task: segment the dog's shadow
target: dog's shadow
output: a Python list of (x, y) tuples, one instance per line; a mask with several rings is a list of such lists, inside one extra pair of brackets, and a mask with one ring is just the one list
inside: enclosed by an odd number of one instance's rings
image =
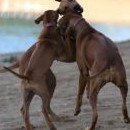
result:
[(73, 118), (75, 117), (73, 116), (71, 116), (63, 115), (58, 118), (60, 119), (53, 121), (56, 122), (75, 122), (77, 120)]
[[(72, 122), (76, 122), (76, 120), (74, 116), (61, 115), (60, 117), (59, 115), (59, 118), (54, 120), (54, 123), (63, 123)], [(43, 125), (37, 124), (37, 125), (33, 126), (35, 125), (32, 125), (33, 130), (41, 129), (41, 130), (47, 126), (45, 125), (41, 124)], [(10, 130), (25, 130), (25, 127), (23, 126), (18, 126), (17, 128), (11, 129), (7, 129)]]

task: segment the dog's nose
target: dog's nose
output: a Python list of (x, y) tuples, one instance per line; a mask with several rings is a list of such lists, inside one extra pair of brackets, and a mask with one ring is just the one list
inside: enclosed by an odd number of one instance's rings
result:
[(73, 9), (75, 9), (73, 10), (79, 13), (82, 13), (83, 12), (83, 8), (78, 4), (76, 4)]
[(37, 20), (33, 21), (37, 24), (41, 23)]
[(62, 1), (60, 0), (54, 0), (60, 2)]

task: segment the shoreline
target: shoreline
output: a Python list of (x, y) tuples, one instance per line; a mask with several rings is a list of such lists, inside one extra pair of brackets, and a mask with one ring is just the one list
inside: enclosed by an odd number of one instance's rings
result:
[[(12, 55), (10, 56), (18, 55), (19, 56), (23, 54), (26, 50), (25, 51), (15, 52), (2, 53), (0, 53), (0, 57), (1, 56)], [(129, 38), (128, 40), (118, 41), (120, 42), (114, 42), (118, 47), (118, 44), (126, 44), (130, 43), (130, 42)], [(28, 49), (28, 48), (27, 47), (27, 49)]]
[[(12, 64), (16, 62), (16, 61), (20, 59), (26, 50), (25, 51), (17, 52), (4, 53), (0, 53), (0, 67), (5, 66), (3, 65), (7, 65), (7, 66)], [(122, 51), (126, 49), (128, 52), (128, 47), (130, 50), (130, 40), (124, 40), (126, 41), (115, 42), (115, 43), (117, 46), (121, 55), (125, 53), (126, 52)]]

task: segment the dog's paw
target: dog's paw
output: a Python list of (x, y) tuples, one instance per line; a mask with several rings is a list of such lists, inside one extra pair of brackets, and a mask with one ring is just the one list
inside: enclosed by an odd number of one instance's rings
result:
[(52, 130), (58, 130), (54, 127), (56, 126), (53, 126), (49, 129)]
[(125, 117), (124, 122), (129, 124), (130, 122), (130, 118), (128, 118), (130, 117), (126, 118)]
[(36, 23), (34, 24), (39, 24), (41, 22), (37, 20), (33, 21)]
[(85, 130), (90, 130), (89, 126), (88, 128), (87, 126)]
[(75, 110), (74, 116), (80, 115), (78, 114), (82, 111), (79, 109), (77, 110)]

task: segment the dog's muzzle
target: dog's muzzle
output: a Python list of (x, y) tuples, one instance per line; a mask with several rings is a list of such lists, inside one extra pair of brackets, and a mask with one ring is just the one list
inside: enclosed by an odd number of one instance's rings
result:
[(81, 13), (80, 14), (83, 12), (83, 8), (78, 4), (75, 4), (77, 5), (73, 6), (72, 10), (77, 13)]

